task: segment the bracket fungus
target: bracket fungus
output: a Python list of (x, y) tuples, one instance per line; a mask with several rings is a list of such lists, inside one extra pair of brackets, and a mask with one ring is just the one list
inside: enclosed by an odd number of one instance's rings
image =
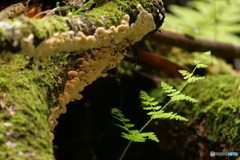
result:
[[(59, 103), (55, 108), (51, 110), (51, 114), (49, 120), (50, 130), (53, 130), (58, 123), (56, 119), (60, 116), (58, 115), (66, 112), (64, 108), (67, 102), (81, 99), (83, 97), (79, 92), (83, 91), (86, 86), (90, 84), (98, 78), (108, 76), (103, 71), (107, 68), (108, 70), (114, 68), (124, 57), (127, 52), (126, 47), (142, 39), (143, 36), (157, 28), (154, 21), (153, 15), (145, 10), (143, 8), (139, 3), (137, 6), (139, 13), (135, 22), (130, 25), (129, 23), (130, 19), (130, 15), (123, 15), (121, 23), (117, 26), (112, 26), (108, 29), (101, 27), (97, 28), (94, 34), (89, 36), (85, 36), (82, 32), (78, 32), (77, 36), (74, 36), (73, 32), (63, 32), (65, 38), (61, 40), (56, 36), (50, 37), (50, 41), (54, 41), (58, 45), (52, 45), (51, 49), (60, 51), (62, 50), (66, 50), (66, 47), (72, 48), (74, 50), (81, 46), (80, 48), (85, 49), (83, 50), (89, 49), (93, 50), (91, 54), (77, 60), (82, 63), (77, 70), (72, 70), (68, 72), (69, 78), (65, 85), (64, 94), (69, 95), (64, 97), (63, 94), (60, 94), (58, 99)], [(65, 45), (60, 47), (61, 48), (56, 48), (63, 40)], [(45, 44), (50, 42), (49, 41), (39, 46), (41, 47), (48, 45)], [(39, 54), (42, 56), (44, 54)]]

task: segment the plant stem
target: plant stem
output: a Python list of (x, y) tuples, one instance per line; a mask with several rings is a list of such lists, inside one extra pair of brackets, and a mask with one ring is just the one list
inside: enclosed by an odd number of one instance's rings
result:
[(139, 133), (142, 132), (143, 129), (153, 120), (152, 117), (147, 121), (149, 122), (146, 122), (144, 126), (139, 130)]
[[(125, 154), (132, 142), (132, 141), (133, 140), (129, 141), (128, 145), (126, 146), (119, 160), (123, 160), (121, 159), (123, 158)], [(142, 132), (142, 130), (154, 119), (151, 118), (147, 121), (149, 122), (146, 122), (144, 126), (140, 129), (138, 133)]]
[(76, 15), (77, 14), (88, 7), (92, 4), (93, 4), (93, 0), (91, 0), (89, 1), (81, 7), (76, 11), (72, 14)]
[(121, 156), (119, 160), (122, 160), (125, 154), (132, 142), (132, 141), (133, 140), (129, 141), (128, 145), (125, 147), (124, 151)]

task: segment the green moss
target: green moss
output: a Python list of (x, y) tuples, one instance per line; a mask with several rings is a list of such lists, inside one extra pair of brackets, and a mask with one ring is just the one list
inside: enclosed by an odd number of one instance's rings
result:
[(0, 28), (0, 35), (6, 36), (5, 35), (4, 30), (1, 26)]
[(0, 87), (2, 87), (6, 86), (7, 82), (7, 79), (6, 78), (0, 77)]
[(20, 20), (22, 24), (23, 25), (17, 26), (16, 25), (15, 29), (22, 29), (24, 35), (27, 36), (31, 33), (32, 33), (38, 37), (40, 39), (45, 39), (50, 36), (54, 33), (57, 32), (61, 32), (69, 30), (68, 26), (67, 26), (65, 18), (60, 16), (55, 15), (46, 19), (34, 19), (26, 18), (24, 19), (16, 18), (11, 21), (9, 19), (8, 23), (19, 23)]
[[(196, 52), (190, 53), (181, 49), (174, 47), (173, 48), (166, 51), (166, 56), (172, 61), (178, 64), (187, 68), (192, 68), (194, 67), (192, 62), (196, 59), (199, 59), (202, 54), (198, 52)], [(218, 58), (212, 55), (211, 55), (209, 59), (205, 60), (205, 64), (209, 65), (208, 66), (205, 71), (206, 71), (208, 75), (223, 74), (239, 76), (240, 74), (240, 73), (233, 69), (233, 66), (227, 63), (226, 62), (225, 60)]]
[[(62, 69), (61, 65), (56, 65), (60, 62), (53, 60), (55, 59), (48, 58), (40, 62), (37, 60), (29, 61), (29, 58), (23, 58), (23, 56), (17, 56), (10, 64), (2, 65), (0, 69), (1, 76), (0, 82), (5, 85), (0, 85), (0, 99), (5, 106), (0, 106), (0, 118), (1, 120), (0, 125), (1, 133), (9, 133), (7, 134), (0, 134), (0, 147), (4, 152), (4, 154), (0, 153), (0, 159), (9, 160), (13, 158), (12, 155), (15, 155), (16, 159), (31, 160), (31, 159), (38, 160), (49, 160), (53, 159), (52, 143), (49, 136), (48, 117), (50, 113), (50, 107), (54, 105), (54, 101), (49, 94), (54, 93), (54, 89), (58, 85), (55, 79)], [(18, 145), (14, 147), (6, 145), (6, 142), (12, 142)], [(10, 123), (12, 126), (5, 126), (4, 123)], [(25, 154), (18, 155), (21, 150)], [(42, 69), (38, 69), (40, 64)], [(2, 98), (5, 93), (6, 97)], [(54, 66), (59, 66), (58, 69)], [(4, 92), (2, 89), (5, 87)], [(9, 112), (11, 110), (11, 115)]]
[[(121, 3), (122, 2), (115, 3), (117, 2), (112, 2), (110, 1), (101, 7), (97, 8), (95, 8), (89, 12), (84, 14), (86, 15), (88, 20), (95, 21), (97, 21), (99, 25), (105, 25), (109, 27), (113, 25), (118, 25), (121, 19), (121, 16), (124, 15), (124, 11), (119, 10), (119, 3)], [(100, 17), (104, 15), (108, 15), (107, 19), (109, 19), (108, 23), (106, 25), (106, 18), (105, 20), (103, 19), (107, 17), (102, 18), (104, 17)], [(117, 15), (119, 16), (116, 16)]]
[[(122, 16), (126, 14), (129, 14), (132, 18), (132, 16), (136, 17), (136, 14), (137, 16), (139, 12), (138, 11), (136, 8), (139, 3), (145, 8), (152, 8), (148, 6), (150, 5), (154, 5), (150, 2), (147, 2), (143, 0), (137, 1), (139, 0), (131, 0), (133, 1), (125, 0), (120, 0), (116, 1), (111, 1), (105, 4), (101, 7), (97, 8), (95, 8), (89, 12), (88, 13), (84, 13), (84, 15), (86, 15), (88, 20), (97, 21), (99, 25), (104, 25), (107, 27), (109, 27), (113, 25), (118, 26), (121, 20), (122, 20)], [(106, 17), (102, 17), (103, 15), (107, 15), (107, 19), (109, 20), (106, 20)], [(130, 19), (130, 21), (134, 22), (136, 20)]]
[[(40, 19), (36, 21), (31, 22), (31, 19), (29, 20), (30, 22), (34, 27), (35, 32), (38, 38), (42, 38), (43, 39), (50, 36), (51, 35), (56, 32), (63, 32), (69, 30), (68, 25), (67, 27), (66, 21), (63, 17), (57, 16), (52, 16), (52, 17), (45, 19)], [(39, 27), (40, 25), (41, 27), (41, 28)]]
[[(227, 140), (233, 147), (240, 145), (240, 135), (239, 137), (240, 129), (239, 125), (240, 123), (240, 109), (239, 105), (240, 103), (238, 87), (240, 83), (239, 77), (237, 77), (226, 75), (220, 75), (216, 76), (210, 76), (203, 80), (195, 84), (187, 86), (183, 93), (199, 100), (199, 103), (194, 103), (194, 104), (183, 101), (171, 104), (167, 109), (186, 117), (190, 120), (187, 125), (197, 125), (198, 122), (205, 119), (207, 124), (206, 129), (203, 136), (205, 136), (210, 140), (214, 142), (219, 142), (219, 140), (223, 138)], [(162, 90), (156, 89), (151, 93), (156, 97), (162, 102), (166, 100), (163, 95), (165, 95)], [(171, 84), (178, 87), (182, 86), (182, 84), (177, 82)]]

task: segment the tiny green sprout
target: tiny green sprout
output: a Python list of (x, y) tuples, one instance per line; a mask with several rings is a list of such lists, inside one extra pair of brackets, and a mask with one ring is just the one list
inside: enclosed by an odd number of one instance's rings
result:
[(202, 64), (202, 61), (207, 59), (210, 55), (210, 52), (206, 52), (201, 56), (200, 60), (196, 61), (194, 61), (195, 67), (191, 73), (188, 72), (184, 70), (179, 71), (183, 76), (186, 81), (182, 87), (178, 90), (162, 81), (161, 83), (161, 87), (170, 98), (170, 99), (163, 107), (157, 104), (160, 103), (154, 100), (156, 99), (150, 96), (145, 92), (144, 91), (140, 91), (140, 98), (142, 101), (144, 111), (145, 110), (149, 112), (146, 114), (150, 116), (150, 118), (140, 130), (133, 129), (134, 125), (134, 124), (130, 123), (130, 120), (124, 117), (124, 115), (119, 109), (115, 108), (114, 107), (111, 111), (112, 116), (116, 119), (122, 123), (123, 124), (115, 124), (119, 127), (126, 131), (122, 133), (122, 137), (130, 141), (124, 150), (119, 160), (122, 160), (128, 149), (132, 142), (144, 142), (148, 139), (156, 142), (160, 142), (154, 132), (142, 132), (146, 127), (151, 122), (155, 119), (173, 119), (183, 121), (187, 121), (189, 120), (185, 118), (172, 112), (165, 112), (164, 110), (171, 102), (185, 100), (194, 103), (198, 102), (197, 100), (189, 96), (187, 96), (181, 93), (181, 91), (185, 88), (187, 84), (195, 82), (204, 78), (205, 77), (198, 77), (194, 76), (194, 73), (196, 69), (201, 68), (205, 68), (208, 66), (204, 64)]
[[(86, 9), (94, 3), (93, 0), (90, 0), (81, 6), (80, 5), (76, 3), (72, 3), (71, 5), (67, 6), (60, 6), (60, 3), (58, 2), (57, 1), (56, 6), (59, 12), (60, 16), (62, 16), (62, 15), (61, 11), (66, 10), (68, 16), (69, 15), (76, 15), (80, 13), (81, 12)], [(77, 8), (79, 9), (76, 9)]]
[(90, 0), (87, 2), (75, 12), (74, 11), (73, 15), (79, 14), (78, 13), (83, 11), (83, 10), (87, 8), (91, 5), (93, 4), (93, 0)]

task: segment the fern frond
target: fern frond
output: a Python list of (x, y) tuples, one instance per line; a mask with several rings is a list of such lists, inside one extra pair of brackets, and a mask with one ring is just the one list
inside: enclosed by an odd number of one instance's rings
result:
[(156, 112), (153, 116), (152, 118), (155, 119), (161, 118), (162, 119), (173, 119), (183, 121), (188, 121), (188, 119), (186, 119), (186, 118), (176, 114), (177, 113), (169, 112), (166, 113), (163, 111), (159, 112)]
[(163, 107), (161, 106), (157, 105), (159, 106), (153, 106), (153, 109), (155, 110), (159, 110)]
[(144, 142), (148, 139), (152, 140), (156, 142), (160, 142), (159, 141), (156, 135), (152, 132), (137, 133), (135, 134), (127, 134), (123, 132), (122, 133), (122, 137), (123, 137), (134, 142)]
[(173, 89), (173, 86), (171, 86), (166, 83), (162, 81), (161, 84), (162, 89), (167, 93), (171, 93), (176, 91), (176, 89)]
[(148, 139), (158, 142), (160, 142), (159, 141), (156, 135), (152, 132), (141, 133), (146, 126), (154, 119), (162, 118), (163, 119), (173, 119), (183, 121), (188, 121), (187, 119), (175, 113), (171, 112), (164, 112), (164, 108), (171, 102), (175, 101), (186, 100), (190, 102), (198, 102), (197, 100), (189, 96), (187, 96), (183, 94), (181, 94), (181, 92), (185, 86), (189, 83), (191, 83), (204, 78), (205, 77), (197, 77), (193, 76), (194, 71), (198, 68), (203, 68), (207, 67), (206, 65), (201, 63), (204, 59), (207, 59), (211, 52), (207, 52), (202, 55), (200, 60), (194, 62), (196, 66), (192, 72), (193, 73), (190, 73), (184, 70), (182, 70), (178, 71), (185, 77), (183, 78), (187, 80), (183, 86), (178, 90), (174, 89), (173, 86), (171, 86), (165, 83), (166, 82), (161, 82), (161, 86), (171, 99), (162, 107), (162, 106), (157, 105), (158, 103), (153, 97), (149, 96), (146, 92), (142, 91), (140, 93), (140, 98), (142, 99), (142, 103), (145, 105), (143, 109), (148, 111), (147, 115), (151, 116), (150, 117), (150, 118), (146, 124), (139, 130), (135, 130), (129, 129), (135, 126), (134, 125), (134, 124), (129, 123), (130, 121), (129, 119), (125, 118), (121, 111), (119, 109), (115, 108), (112, 109), (112, 113), (113, 117), (123, 123), (123, 125), (121, 125), (117, 124), (117, 126), (123, 129), (129, 133), (122, 132), (122, 137), (126, 139), (131, 140), (130, 141), (124, 151), (120, 159), (123, 157), (126, 152), (126, 151), (132, 142), (144, 142)]
[(174, 96), (171, 98), (171, 101), (179, 101), (184, 100), (194, 103), (195, 103), (199, 101), (189, 96), (187, 96), (183, 94), (179, 94)]
[(131, 121), (130, 120), (126, 118), (122, 117), (122, 119), (121, 117), (122, 121), (127, 122)]
[(145, 138), (142, 134), (141, 136), (141, 133), (133, 135), (131, 134), (127, 134), (123, 132), (122, 133), (122, 137), (131, 141), (136, 142), (145, 142), (146, 140), (146, 136)]
[(194, 76), (190, 77), (187, 81), (187, 83), (193, 83), (199, 80), (201, 80), (205, 78), (206, 77), (199, 77)]
[(141, 90), (140, 93), (140, 98), (143, 100), (149, 101), (153, 101), (154, 99), (154, 98), (149, 96), (146, 92)]
[(153, 110), (153, 107), (143, 107), (144, 110)]
[(142, 104), (147, 105), (142, 108), (145, 110), (158, 110), (163, 106), (157, 106), (158, 102), (153, 100), (155, 100), (155, 98), (150, 96), (144, 91), (140, 91), (140, 97), (142, 100)]
[(124, 125), (123, 127), (123, 125), (115, 124), (117, 126), (125, 130), (125, 131), (130, 132), (129, 128), (128, 127)]
[[(184, 70), (179, 70), (179, 74), (180, 73), (184, 76), (186, 76), (190, 74), (188, 71)], [(195, 62), (197, 62), (196, 60)], [(199, 62), (200, 62), (200, 61), (199, 60)]]
[(181, 76), (185, 77), (183, 78), (187, 80), (188, 79), (193, 76), (193, 73), (189, 73), (188, 71), (184, 70), (179, 70), (179, 73), (183, 75)]
[(199, 68), (197, 69), (202, 68), (207, 68), (209, 66), (205, 64), (200, 64), (200, 63), (196, 65), (196, 68)]
[(148, 107), (143, 107), (144, 110), (158, 110), (162, 108), (162, 106), (152, 106)]
[(127, 118), (125, 118), (121, 111), (122, 110), (116, 109), (118, 108), (113, 108), (111, 111), (111, 113), (115, 119), (116, 119), (123, 123), (123, 125), (116, 124), (116, 126), (120, 127), (121, 128), (130, 133), (131, 132), (130, 128), (134, 127), (134, 124), (130, 123), (129, 124), (130, 120)]
[(202, 61), (208, 59), (211, 54), (211, 52), (209, 50), (208, 52), (204, 52), (201, 56), (201, 59)]
[(122, 121), (121, 118), (118, 117), (113, 115), (113, 119), (114, 118), (121, 122)]
[(163, 28), (174, 30), (183, 33), (189, 34), (198, 37), (211, 39), (218, 40), (226, 42), (235, 43), (240, 43), (240, 38), (235, 35), (240, 33), (240, 16), (235, 16), (240, 14), (239, 6), (240, 4), (240, 0), (193, 0), (188, 3), (188, 7), (183, 7), (172, 5), (169, 9), (174, 14), (168, 14), (168, 17), (163, 24)]
[(180, 94), (180, 91), (176, 91), (174, 92), (169, 94), (166, 96), (172, 97), (176, 96)]
[(112, 108), (111, 112), (113, 116), (114, 115), (119, 116), (123, 117), (123, 116), (122, 112), (118, 109), (116, 108)]
[(199, 60), (194, 60), (193, 63), (194, 61), (194, 65), (200, 64), (202, 62)]
[(147, 101), (142, 101), (143, 104), (148, 105), (157, 105), (159, 103), (155, 101), (153, 101), (155, 102)]
[[(134, 124), (128, 122), (130, 121), (130, 120), (124, 117), (124, 116), (120, 110), (116, 108), (113, 108), (112, 111), (113, 117), (123, 123), (123, 125), (115, 124), (119, 127), (126, 131), (128, 132), (122, 132), (122, 137), (124, 137), (124, 138), (134, 142), (145, 142), (147, 138), (148, 139), (158, 142), (158, 140), (156, 136), (153, 132), (142, 133), (141, 134), (139, 130), (130, 129), (134, 127)], [(146, 94), (144, 96), (149, 98), (152, 99), (151, 97)], [(156, 108), (160, 108), (158, 105)], [(150, 107), (151, 109), (154, 107)], [(142, 92), (143, 94), (145, 93), (143, 92)]]
[(149, 112), (146, 114), (152, 116), (151, 118), (156, 119), (152, 117), (155, 117), (152, 115), (164, 113), (164, 111), (162, 110), (160, 110), (156, 112), (155, 111)]
[(142, 136), (146, 137), (151, 140), (157, 142), (159, 142), (159, 140), (156, 135), (152, 132), (144, 132), (146, 133), (142, 133)]

